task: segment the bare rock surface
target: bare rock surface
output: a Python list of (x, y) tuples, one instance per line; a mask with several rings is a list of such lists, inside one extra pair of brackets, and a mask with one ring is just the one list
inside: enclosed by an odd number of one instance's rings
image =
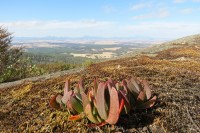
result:
[(11, 82), (3, 83), (0, 84), (0, 89), (3, 89), (13, 87), (21, 84), (25, 84), (29, 82), (34, 82), (41, 81), (41, 82), (52, 78), (56, 78), (61, 76), (68, 75), (75, 73), (80, 72), (84, 70), (83, 66), (82, 68), (78, 68), (69, 70), (63, 71), (58, 72), (44, 75), (35, 77), (27, 78), (20, 80)]

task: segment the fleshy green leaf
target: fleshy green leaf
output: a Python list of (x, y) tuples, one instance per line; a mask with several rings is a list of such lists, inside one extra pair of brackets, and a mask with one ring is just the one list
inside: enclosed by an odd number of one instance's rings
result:
[(99, 122), (95, 116), (94, 118), (93, 112), (91, 111), (93, 111), (92, 107), (90, 103), (89, 103), (85, 106), (84, 111), (88, 119), (92, 122), (98, 124)]
[(83, 108), (82, 101), (79, 99), (78, 99), (76, 95), (72, 96), (71, 95), (70, 100), (71, 104), (73, 109), (77, 112), (79, 113), (83, 112)]
[(83, 92), (81, 94), (82, 98), (83, 108), (85, 114), (90, 121), (94, 123), (99, 123), (99, 122), (96, 117), (95, 118), (92, 112), (93, 111), (89, 100), (87, 95)]

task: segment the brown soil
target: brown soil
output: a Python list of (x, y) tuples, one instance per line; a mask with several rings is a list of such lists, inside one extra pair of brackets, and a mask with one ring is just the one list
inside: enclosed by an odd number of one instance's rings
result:
[[(157, 53), (158, 55), (154, 57), (143, 56), (131, 57), (109, 61), (94, 64), (87, 68), (83, 71), (68, 75), (61, 76), (56, 78), (51, 78), (44, 81), (40, 81), (32, 82), (30, 81), (23, 84), (5, 89), (1, 89), (0, 98), (0, 131), (3, 132), (145, 132), (149, 133), (178, 132), (190, 132), (195, 133), (200, 132), (200, 72), (200, 52), (198, 47), (187, 47), (186, 49), (182, 48), (174, 48)], [(81, 77), (85, 79), (86, 88), (89, 86), (95, 76), (101, 78), (110, 77), (116, 80), (120, 80), (134, 76), (143, 79), (147, 79), (152, 87), (153, 95), (158, 95), (158, 100), (155, 106), (151, 109), (141, 111), (137, 110), (130, 113), (131, 115), (121, 116), (119, 122), (114, 126), (107, 125), (103, 127), (89, 128), (84, 124), (88, 124), (88, 120), (84, 119), (76, 122), (68, 121), (68, 113), (64, 112), (56, 111), (49, 106), (49, 99), (51, 95), (58, 93), (62, 93), (63, 89), (64, 81), (67, 78), (71, 78), (73, 86)], [(186, 55), (189, 60), (173, 60)], [(181, 54), (183, 50), (185, 53)]]

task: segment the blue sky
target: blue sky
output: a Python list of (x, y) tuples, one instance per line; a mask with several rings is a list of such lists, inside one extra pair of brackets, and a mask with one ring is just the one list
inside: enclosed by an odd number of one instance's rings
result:
[(70, 37), (95, 36), (102, 37), (120, 37), (159, 38), (176, 38), (188, 35), (196, 34), (200, 33), (200, 0), (56, 0), (0, 0), (1, 5), (0, 20), (0, 24), (9, 29), (9, 31), (14, 32), (14, 36), (22, 37), (43, 37), (47, 36)]

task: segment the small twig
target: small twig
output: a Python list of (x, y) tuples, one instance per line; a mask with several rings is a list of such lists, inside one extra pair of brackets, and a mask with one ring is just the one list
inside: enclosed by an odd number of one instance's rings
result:
[(49, 100), (51, 98), (39, 98), (37, 99), (45, 100)]
[(186, 107), (187, 113), (188, 116), (194, 127), (200, 132), (200, 129), (193, 120), (189, 112), (188, 107)]

